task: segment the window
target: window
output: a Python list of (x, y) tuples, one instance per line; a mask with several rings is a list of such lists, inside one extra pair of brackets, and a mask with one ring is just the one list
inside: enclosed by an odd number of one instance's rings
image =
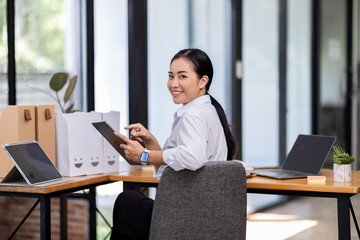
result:
[(7, 75), (8, 67), (8, 62), (7, 55), (8, 57), (7, 34), (6, 5), (7, 0), (0, 0), (0, 113), (7, 104), (8, 100), (8, 79)]
[[(16, 77), (17, 105), (36, 104), (56, 104), (55, 101), (45, 94), (35, 90), (31, 87), (36, 87), (54, 94), (49, 87), (49, 81), (53, 73), (63, 71), (68, 72), (71, 76), (78, 75), (78, 82), (81, 82), (80, 69), (80, 49), (74, 47), (80, 40), (80, 32), (77, 27), (79, 22), (79, 13), (75, 11), (79, 9), (79, 1), (50, 0), (44, 0), (34, 1), (18, 0), (15, 4), (15, 41)], [(81, 102), (76, 102), (76, 108), (81, 110)]]

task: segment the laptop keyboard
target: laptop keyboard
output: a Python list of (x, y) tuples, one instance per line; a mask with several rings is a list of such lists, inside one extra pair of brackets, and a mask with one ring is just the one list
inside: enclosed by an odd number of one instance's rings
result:
[(271, 175), (279, 177), (288, 176), (303, 176), (307, 174), (295, 172), (287, 170), (281, 169), (275, 169), (273, 170), (266, 170), (262, 172), (267, 175)]

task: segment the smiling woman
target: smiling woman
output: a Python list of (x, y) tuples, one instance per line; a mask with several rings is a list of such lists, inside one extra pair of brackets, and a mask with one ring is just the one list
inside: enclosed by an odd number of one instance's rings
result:
[(196, 98), (200, 96), (205, 95), (206, 91), (205, 87), (209, 80), (209, 78), (207, 75), (201, 76), (199, 80), (198, 74), (194, 71), (194, 67), (191, 61), (183, 57), (179, 57), (181, 58), (176, 59), (172, 62), (170, 67), (168, 84), (167, 85), (170, 92), (172, 94), (174, 103), (178, 104), (182, 104), (184, 105), (192, 101)]
[[(140, 123), (132, 124), (125, 128), (131, 130), (129, 139), (120, 133), (116, 134), (127, 144), (119, 144), (123, 148), (127, 159), (146, 165), (154, 165), (159, 179), (166, 166), (170, 167), (176, 171), (187, 169), (195, 171), (204, 166), (206, 162), (232, 160), (235, 152), (236, 143), (230, 131), (224, 111), (220, 104), (212, 97), (208, 93), (213, 78), (213, 69), (211, 61), (206, 53), (198, 49), (185, 49), (178, 52), (171, 60), (168, 83), (167, 85), (174, 102), (183, 106), (175, 112), (172, 131), (163, 148), (161, 148), (156, 138)], [(153, 200), (135, 191), (125, 191), (119, 195), (115, 203), (113, 214), (113, 226), (111, 239), (148, 239), (153, 205)], [(145, 150), (139, 142), (143, 142), (146, 146)]]

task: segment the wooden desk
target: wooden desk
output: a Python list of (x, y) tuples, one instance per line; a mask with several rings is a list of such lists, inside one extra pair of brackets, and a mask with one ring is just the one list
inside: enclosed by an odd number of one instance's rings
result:
[[(256, 176), (247, 179), (247, 189), (248, 193), (274, 194), (283, 195), (289, 195), (315, 197), (336, 198), (337, 200), (338, 222), (338, 238), (342, 240), (350, 239), (350, 210), (353, 211), (352, 206), (350, 201), (350, 197), (359, 193), (360, 185), (360, 171), (353, 171), (352, 182), (350, 183), (334, 183), (331, 169), (322, 169), (319, 175), (323, 175), (326, 176), (326, 184), (308, 184), (306, 178), (279, 180)], [(124, 181), (124, 189), (132, 189), (141, 186), (156, 186), (159, 181), (153, 175), (153, 171), (151, 167), (143, 167), (142, 169), (134, 168), (128, 171), (117, 174), (110, 174), (110, 181)]]
[(336, 193), (352, 194), (354, 195), (359, 193), (360, 185), (360, 171), (352, 171), (352, 183), (337, 183), (333, 181), (333, 171), (330, 169), (322, 169), (318, 175), (326, 176), (326, 185), (316, 184), (308, 184), (306, 178), (279, 180), (263, 177), (258, 176), (247, 179), (247, 188), (250, 189), (275, 190), (288, 191), (321, 192)]
[[(23, 220), (18, 227), (13, 233), (14, 235), (18, 229), (21, 225), (27, 218), (40, 202), (40, 225), (41, 230), (40, 232), (42, 240), (51, 239), (51, 197), (60, 197), (63, 195), (85, 189), (93, 188), (99, 185), (105, 184), (109, 183), (109, 175), (93, 175), (89, 176), (85, 176), (69, 178), (72, 180), (70, 181), (52, 185), (44, 187), (34, 187), (12, 186), (8, 186), (0, 185), (0, 196), (20, 197), (31, 198), (36, 198), (38, 199), (33, 206), (26, 215)], [(92, 239), (96, 239), (96, 234), (90, 238)], [(67, 235), (66, 237), (61, 237), (61, 239), (66, 239)], [(96, 233), (96, 228), (94, 229), (95, 233)], [(9, 236), (12, 237), (13, 235)]]
[[(45, 187), (22, 187), (0, 186), (0, 196), (26, 197), (31, 198), (39, 198), (35, 206), (40, 202), (41, 225), (41, 239), (51, 239), (51, 220), (50, 211), (51, 205), (50, 198), (77, 191), (94, 187), (116, 181), (123, 181), (124, 185), (124, 189), (133, 189), (141, 186), (152, 187), (156, 187), (159, 181), (154, 175), (152, 167), (144, 167), (134, 166), (125, 171), (119, 173), (95, 175), (71, 178), (72, 181), (53, 185)], [(332, 170), (324, 169), (319, 174), (327, 176), (326, 184), (322, 185), (308, 184), (306, 178), (284, 180), (277, 180), (256, 176), (247, 179), (247, 189), (248, 193), (274, 194), (335, 198), (337, 199), (338, 215), (338, 236), (340, 240), (350, 239), (350, 210), (352, 210), (350, 197), (359, 193), (360, 185), (360, 171), (353, 171), (353, 181), (350, 183), (333, 183)]]
[[(351, 239), (350, 230), (350, 210), (355, 217), (355, 215), (351, 203), (350, 198), (359, 193), (360, 185), (360, 171), (352, 171), (352, 183), (337, 183), (333, 181), (333, 171), (329, 169), (322, 169), (319, 174), (320, 175), (326, 176), (326, 184), (308, 184), (306, 178), (295, 179), (279, 180), (256, 176), (247, 180), (247, 187), (248, 193), (276, 194), (281, 195), (290, 195), (314, 197), (337, 198), (338, 227), (338, 239)], [(356, 226), (357, 222), (355, 222)]]
[(157, 184), (160, 182), (159, 181), (154, 175), (153, 167), (151, 166), (133, 166), (128, 169), (129, 170), (118, 172), (120, 173), (113, 174), (109, 174), (109, 180), (112, 181), (122, 181), (127, 182), (142, 183), (146, 183)]
[(158, 185), (159, 181), (154, 175), (153, 167), (151, 166), (144, 166), (142, 167), (136, 166), (133, 167), (126, 171), (121, 172), (117, 174), (110, 174), (109, 180), (112, 181), (123, 181), (123, 190), (138, 190), (138, 187), (155, 187)]
[[(40, 203), (40, 230), (41, 239), (51, 239), (51, 197), (58, 197), (62, 200), (66, 194), (85, 189), (93, 189), (97, 186), (117, 181), (124, 181), (124, 186), (128, 182), (138, 182), (143, 186), (157, 186), (158, 181), (159, 180), (153, 177), (153, 167), (130, 166), (131, 171), (126, 171), (110, 175), (111, 174), (103, 174), (74, 177), (65, 177), (65, 179), (71, 179), (71, 181), (47, 186), (12, 186), (0, 185), (0, 196), (32, 198), (36, 198), (38, 199), (26, 215), (22, 221), (10, 236), (11, 239), (39, 203)], [(90, 239), (96, 239), (96, 225), (95, 218), (96, 220), (95, 206), (90, 206)], [(61, 219), (61, 239), (67, 239), (67, 223), (62, 225), (63, 221)], [(61, 218), (67, 218), (67, 206), (65, 209), (61, 209)], [(91, 200), (95, 202), (95, 190)], [(133, 189), (134, 185), (133, 183), (129, 189)], [(61, 208), (62, 208), (64, 204), (60, 202)], [(65, 199), (65, 206), (67, 201)]]

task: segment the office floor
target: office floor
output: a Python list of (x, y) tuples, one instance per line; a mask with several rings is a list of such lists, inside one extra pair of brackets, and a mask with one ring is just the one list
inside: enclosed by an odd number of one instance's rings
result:
[[(337, 214), (336, 199), (301, 197), (300, 197), (256, 213), (248, 215), (247, 228), (247, 240), (265, 239), (270, 240), (294, 240), (317, 239), (325, 239), (327, 240), (338, 239), (337, 232)], [(360, 196), (355, 196), (351, 198), (351, 200), (358, 222), (360, 219)], [(359, 239), (356, 230), (355, 225), (351, 219), (351, 239)]]

